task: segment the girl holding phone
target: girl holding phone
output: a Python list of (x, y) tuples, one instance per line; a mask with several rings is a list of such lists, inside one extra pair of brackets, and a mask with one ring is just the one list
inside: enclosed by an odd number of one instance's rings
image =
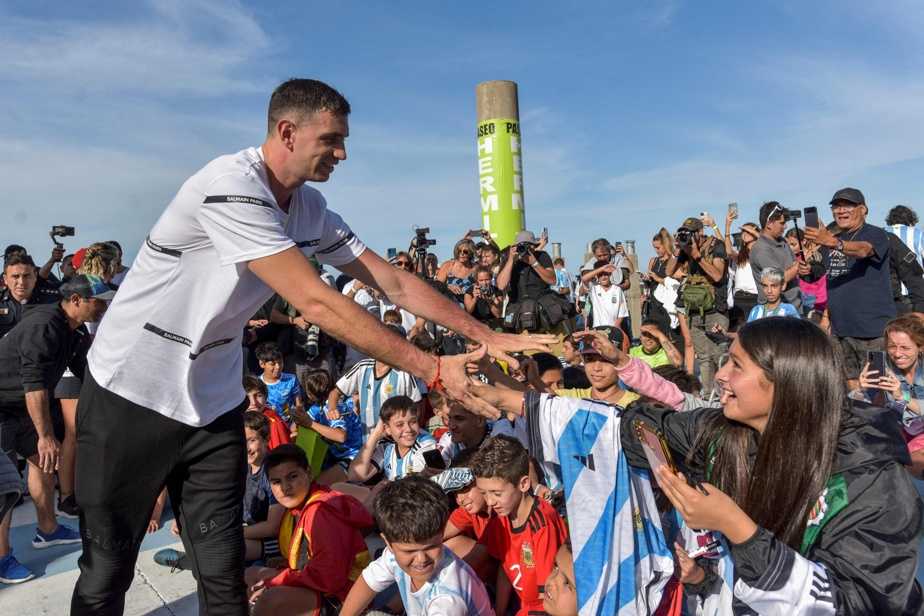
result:
[[(700, 597), (715, 613), (915, 614), (924, 599), (915, 576), (924, 506), (903, 465), (909, 459), (893, 418), (847, 397), (842, 360), (828, 336), (810, 321), (769, 317), (743, 326), (730, 349), (730, 359), (715, 376), (722, 388), (722, 408), (681, 412), (636, 403), (618, 414), (621, 425), (618, 451), (624, 452), (630, 466), (649, 466), (631, 425), (639, 418), (663, 434), (681, 473), (662, 467), (655, 474), (658, 483), (690, 528), (721, 532), (727, 542), (735, 579), (730, 586), (719, 576)], [(525, 399), (491, 388), (494, 392), (476, 394), (504, 410), (527, 413), (532, 431), (542, 431), (555, 415), (555, 399), (527, 392)], [(589, 332), (600, 355), (622, 361), (607, 339)], [(705, 493), (690, 485), (686, 477), (705, 487)]]
[(880, 374), (867, 362), (859, 377), (860, 388), (851, 395), (856, 398), (870, 400), (870, 392), (877, 390), (883, 390), (888, 399), (886, 406), (896, 412), (901, 418), (904, 436), (912, 459), (912, 473), (921, 478), (924, 471), (924, 363), (920, 360), (924, 349), (924, 322), (917, 316), (906, 314), (887, 323), (884, 333), (886, 341), (886, 374)]

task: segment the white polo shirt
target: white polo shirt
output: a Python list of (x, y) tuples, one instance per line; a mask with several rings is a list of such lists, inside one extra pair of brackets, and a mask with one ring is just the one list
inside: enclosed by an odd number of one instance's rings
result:
[(206, 425), (243, 402), (241, 337), (247, 321), (274, 292), (248, 269), (247, 262), (298, 246), (306, 256), (316, 255), (321, 263), (337, 267), (355, 260), (366, 248), (337, 214), (328, 210), (321, 192), (304, 184), (292, 194), (288, 214), (279, 208), (269, 186), (262, 151), (257, 147), (215, 159), (185, 182), (152, 229), (106, 314), (88, 356), (89, 369), (99, 385), (137, 404), (194, 427)]

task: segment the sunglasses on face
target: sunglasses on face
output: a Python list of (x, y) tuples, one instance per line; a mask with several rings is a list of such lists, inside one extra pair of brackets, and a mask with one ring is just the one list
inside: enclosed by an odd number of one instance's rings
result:
[(469, 256), (473, 254), (472, 251), (466, 249), (462, 249), (459, 251), (459, 255), (461, 256), (465, 255), (469, 255)]
[(396, 261), (394, 264), (399, 267), (408, 267), (410, 264), (410, 262), (401, 260), (400, 261)]

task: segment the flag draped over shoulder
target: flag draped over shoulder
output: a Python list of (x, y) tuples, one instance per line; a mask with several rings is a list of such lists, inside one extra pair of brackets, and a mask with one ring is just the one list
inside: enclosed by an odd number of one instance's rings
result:
[(620, 436), (622, 407), (588, 400), (528, 394), (527, 405), (531, 453), (537, 459), (556, 463), (560, 466), (564, 487), (573, 555), (580, 616), (624, 616), (650, 614), (656, 609), (674, 567), (672, 554), (665, 540), (653, 495), (648, 471), (630, 466), (622, 449)]

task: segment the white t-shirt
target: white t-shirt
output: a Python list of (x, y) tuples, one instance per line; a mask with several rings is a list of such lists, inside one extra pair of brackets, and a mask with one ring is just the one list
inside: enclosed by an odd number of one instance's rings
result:
[(248, 269), (247, 262), (298, 246), (306, 256), (316, 255), (320, 262), (337, 267), (355, 260), (366, 248), (337, 214), (328, 210), (321, 192), (304, 184), (292, 193), (288, 214), (279, 208), (269, 187), (262, 151), (256, 147), (215, 159), (186, 181), (152, 229), (104, 318), (88, 357), (90, 372), (101, 386), (137, 404), (191, 426), (204, 426), (240, 404), (245, 397), (239, 376), (243, 373), (241, 339), (246, 322), (274, 292)]
[(380, 593), (393, 584), (397, 583), (407, 616), (467, 616), (471, 615), (494, 616), (494, 611), (484, 586), (470, 566), (456, 556), (444, 545), (440, 559), (429, 580), (418, 591), (411, 591), (412, 581), (409, 575), (399, 567), (391, 550), (387, 546), (379, 558), (369, 564), (362, 572), (363, 579), (372, 591)]
[(392, 368), (380, 379), (375, 378), (375, 359), (366, 359), (358, 362), (337, 381), (336, 386), (343, 395), (350, 396), (359, 393), (359, 405), (358, 413), (363, 423), (363, 443), (377, 424), (382, 405), (387, 399), (401, 395), (407, 396), (416, 403), (422, 396), (415, 377), (409, 373)]
[(628, 308), (623, 290), (615, 285), (611, 285), (607, 290), (599, 285), (594, 284), (589, 292), (592, 304), (592, 316), (594, 326), (615, 325), (616, 319), (628, 317)]

